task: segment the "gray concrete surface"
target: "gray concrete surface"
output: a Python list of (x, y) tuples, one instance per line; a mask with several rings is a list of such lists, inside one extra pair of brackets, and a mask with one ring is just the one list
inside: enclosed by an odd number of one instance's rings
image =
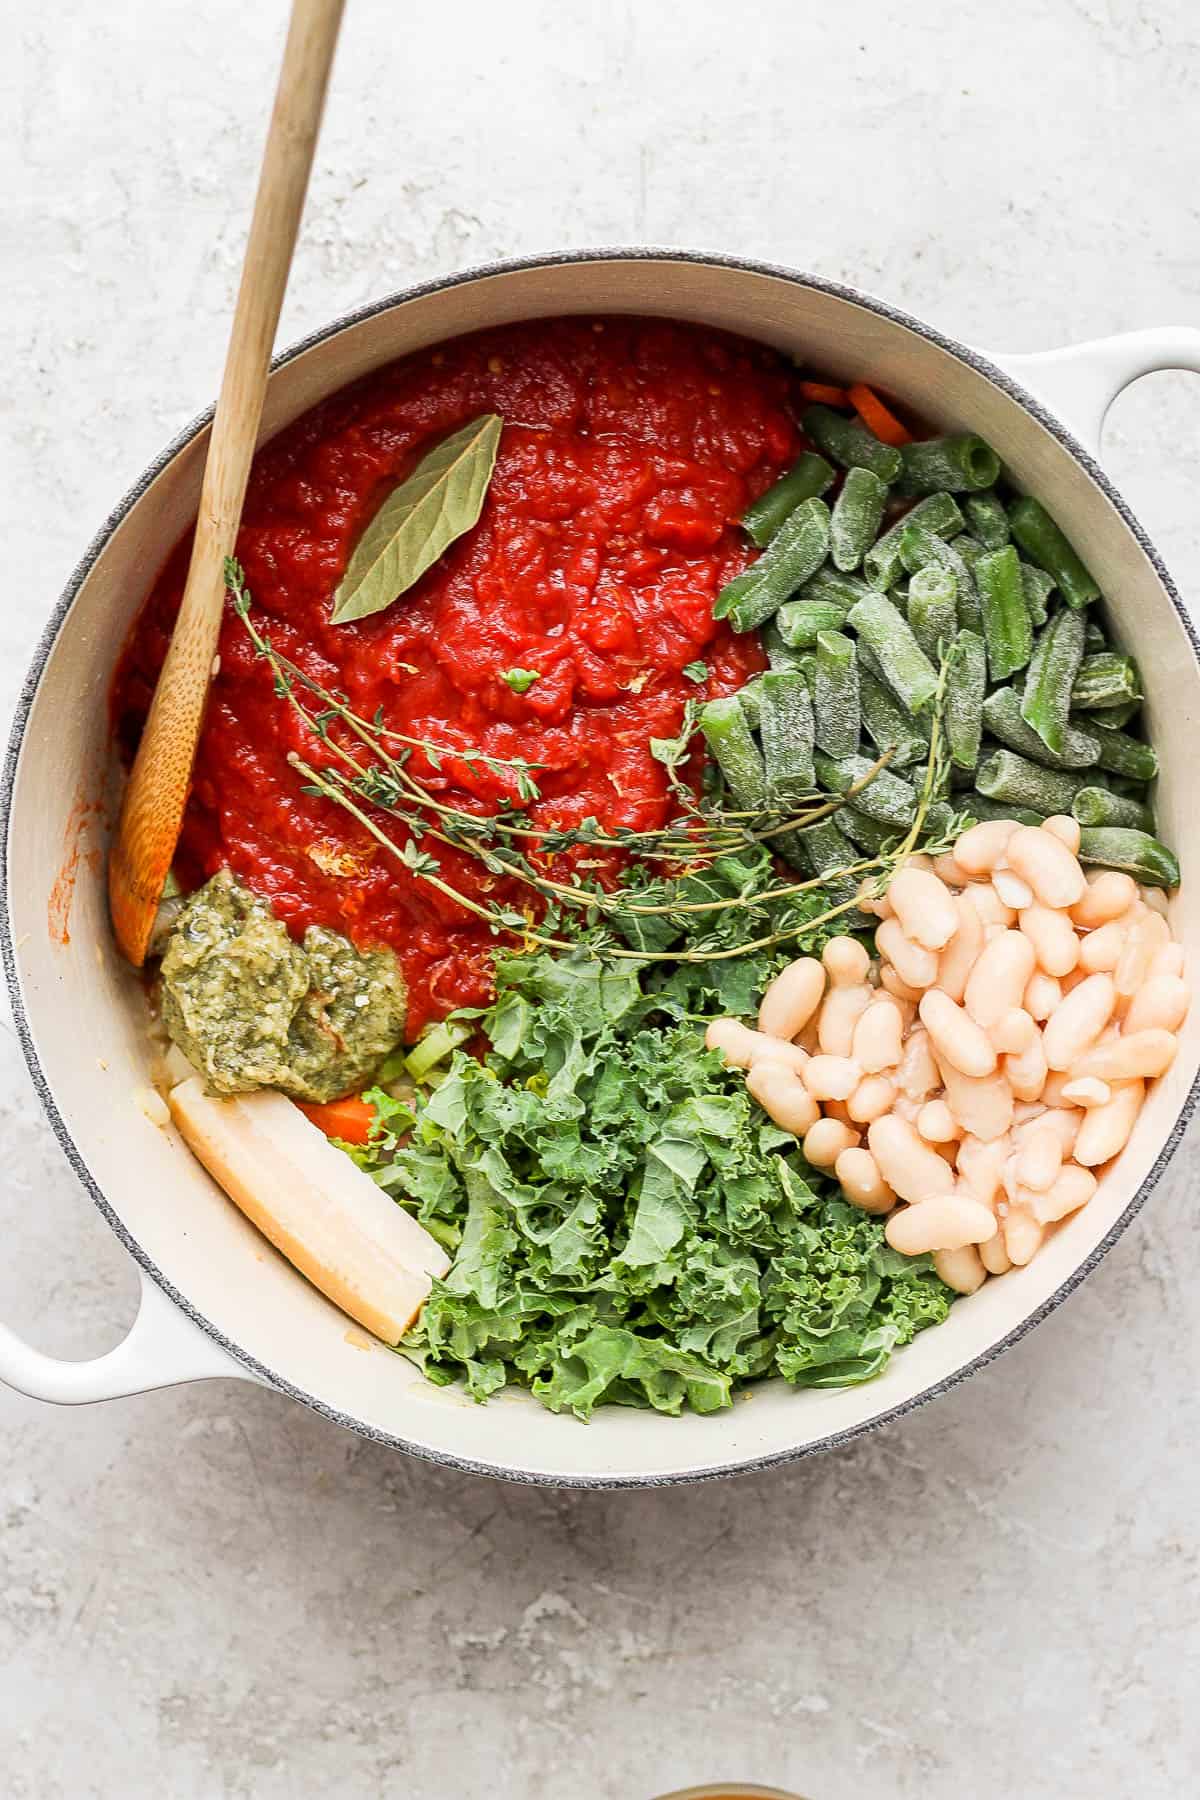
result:
[[(1068, 1307), (974, 1383), (846, 1453), (760, 1477), (656, 1494), (596, 1496), (529, 1491), (440, 1472), (363, 1444), (280, 1398), (223, 1383), (67, 1413), (0, 1392), (0, 1792), (9, 1797), (405, 1796), (405, 1800), (631, 1800), (714, 1776), (782, 1783), (818, 1800), (1170, 1800), (1196, 1791), (1200, 1316), (1194, 1137), (1142, 1219)], [(986, 346), (1025, 348), (1198, 316), (1200, 26), (1190, 0), (1012, 0), (1004, 6), (861, 0), (854, 6), (461, 1), (429, 9), (353, 0), (282, 339), (393, 287), (496, 255), (612, 240), (707, 246), (760, 254), (861, 283)], [(39, 625), (93, 529), (141, 466), (214, 392), (284, 9), (270, 4), (56, 0), (36, 10), (5, 1), (0, 203), (5, 600), (0, 612), (0, 703), (10, 708)], [(132, 1268), (63, 1165), (7, 1029), (0, 1044), (0, 1316), (55, 1352), (91, 1355), (118, 1340), (133, 1310)], [(1161, 375), (1124, 397), (1112, 414), (1106, 457), (1186, 589), (1200, 594), (1200, 379)]]

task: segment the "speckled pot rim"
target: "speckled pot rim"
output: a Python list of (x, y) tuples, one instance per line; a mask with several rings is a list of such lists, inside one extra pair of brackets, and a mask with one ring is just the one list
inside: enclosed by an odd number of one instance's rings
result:
[[(114, 531), (160, 473), (213, 420), (211, 406), (184, 428), (126, 493), (91, 542), (45, 626), (18, 701), (0, 781), (0, 949), (14, 1022), (34, 1087), (68, 1162), (118, 1238), (142, 1269), (194, 1324), (244, 1367), (277, 1390), (366, 1439), (444, 1466), (533, 1486), (603, 1489), (664, 1487), (765, 1470), (844, 1445), (927, 1404), (984, 1367), (1041, 1323), (1094, 1269), (1138, 1213), (1173, 1156), (1200, 1097), (1200, 1074), (1195, 1080), (1152, 1168), (1104, 1239), (1049, 1298), (994, 1345), (920, 1393), (850, 1428), (793, 1448), (666, 1474), (562, 1475), (513, 1469), (437, 1450), (371, 1426), (299, 1388), (224, 1335), (175, 1288), (124, 1226), (93, 1176), (60, 1113), (36, 1051), (17, 972), (8, 901), (8, 842), (17, 766), (32, 703), (57, 636), (77, 594)], [(406, 289), (347, 313), (282, 352), (271, 364), (276, 370), (343, 330), (418, 299), (487, 278), (554, 266), (598, 262), (673, 262), (729, 269), (765, 276), (845, 301), (916, 334), (978, 373), (1013, 400), (1067, 450), (1114, 507), (1150, 561), (1185, 630), (1200, 669), (1200, 638), (1161, 558), (1136, 517), (1091, 454), (1036, 398), (987, 358), (900, 309), (852, 287), (767, 262), (715, 253), (648, 247), (582, 250), (497, 261)]]

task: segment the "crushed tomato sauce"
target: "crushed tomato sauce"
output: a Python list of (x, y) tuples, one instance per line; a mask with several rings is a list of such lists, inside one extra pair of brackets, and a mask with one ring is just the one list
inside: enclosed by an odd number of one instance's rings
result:
[[(533, 822), (569, 826), (593, 815), (604, 828), (656, 829), (673, 811), (665, 772), (649, 753), (649, 739), (677, 734), (686, 700), (733, 692), (764, 663), (754, 637), (737, 638), (710, 614), (716, 592), (750, 560), (737, 517), (792, 461), (801, 442), (789, 406), (794, 371), (766, 348), (691, 325), (627, 318), (547, 320), (491, 330), (407, 358), (329, 398), (280, 434), (255, 458), (237, 547), (256, 612), (279, 650), (329, 687), (344, 691), (360, 716), (439, 744), (541, 763)], [(176, 866), (186, 886), (198, 885), (226, 865), (298, 935), (313, 923), (346, 932), (359, 948), (391, 945), (409, 982), (409, 1034), (455, 1007), (488, 1001), (496, 940), (485, 925), (404, 868), (332, 801), (304, 793), (289, 751), (317, 765), (330, 756), (287, 705), (229, 605)], [(479, 524), (385, 612), (349, 625), (329, 625), (330, 597), (358, 537), (385, 496), (436, 440), (487, 410), (505, 418), (498, 461)], [(135, 747), (186, 580), (190, 533), (170, 557), (133, 632), (114, 685), (114, 721), (124, 750)], [(514, 790), (505, 780), (455, 760), (435, 769), (418, 753), (412, 767), (456, 805), (491, 812)], [(533, 890), (491, 877), (475, 858), (431, 844), (451, 887), (528, 908)], [(500, 677), (511, 668), (539, 670), (539, 680), (519, 696)], [(681, 671), (699, 659), (711, 670), (700, 687)]]

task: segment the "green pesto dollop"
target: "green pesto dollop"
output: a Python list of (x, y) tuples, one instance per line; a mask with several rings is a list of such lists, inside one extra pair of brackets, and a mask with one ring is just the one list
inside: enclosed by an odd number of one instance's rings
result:
[(238, 884), (230, 872), (221, 871), (189, 898), (170, 931), (162, 963), (162, 1013), (170, 1037), (217, 1093), (230, 1094), (270, 1086), (303, 1101), (326, 1101), (362, 1088), (403, 1035), (407, 991), (396, 959), (390, 950), (359, 952), (344, 936), (323, 928), (310, 926), (301, 945), (294, 941), (265, 901)]

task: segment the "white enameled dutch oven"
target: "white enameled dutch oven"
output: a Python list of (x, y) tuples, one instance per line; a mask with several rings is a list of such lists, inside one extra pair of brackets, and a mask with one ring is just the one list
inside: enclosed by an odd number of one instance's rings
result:
[[(942, 1391), (1023, 1335), (1081, 1281), (1138, 1210), (1178, 1142), (1197, 1093), (1200, 1008), (1193, 1009), (1174, 1068), (1155, 1086), (1127, 1148), (1090, 1205), (1071, 1218), (1028, 1267), (991, 1282), (897, 1357), (878, 1381), (849, 1391), (795, 1392), (779, 1382), (757, 1388), (722, 1415), (674, 1419), (612, 1407), (584, 1426), (513, 1392), (479, 1408), (456, 1390), (430, 1387), (407, 1361), (370, 1342), (266, 1245), (182, 1145), (143, 1111), (150, 1053), (143, 990), (112, 947), (102, 870), (115, 776), (106, 700), (115, 659), (153, 578), (196, 509), (207, 435), (207, 415), (170, 446), (104, 524), (51, 618), (20, 701), (4, 775), (3, 952), (18, 1030), (41, 1100), (78, 1176), (142, 1269), (142, 1308), (124, 1344), (95, 1362), (69, 1363), (46, 1358), (0, 1327), (0, 1377), (29, 1394), (60, 1402), (90, 1401), (218, 1375), (268, 1384), (365, 1436), (459, 1467), (530, 1481), (601, 1486), (665, 1483), (767, 1465), (842, 1442)], [(1162, 835), (1180, 851), (1185, 879), (1173, 918), (1193, 960), (1200, 956), (1200, 832), (1193, 795), (1200, 684), (1196, 632), (1152, 546), (1093, 458), (1110, 400), (1135, 377), (1162, 368), (1200, 369), (1200, 330), (1164, 328), (1032, 356), (982, 356), (860, 292), (769, 266), (704, 255), (642, 250), (575, 254), (491, 267), (410, 291), (341, 320), (280, 358), (270, 384), (263, 430), (269, 436), (333, 391), (399, 356), (468, 331), (531, 317), (612, 312), (665, 315), (727, 329), (774, 345), (834, 379), (862, 380), (896, 394), (941, 428), (976, 430), (993, 444), (1019, 483), (1047, 503), (1101, 583), (1122, 640), (1135, 651), (1145, 677), (1148, 725), (1164, 762), (1158, 804)]]

